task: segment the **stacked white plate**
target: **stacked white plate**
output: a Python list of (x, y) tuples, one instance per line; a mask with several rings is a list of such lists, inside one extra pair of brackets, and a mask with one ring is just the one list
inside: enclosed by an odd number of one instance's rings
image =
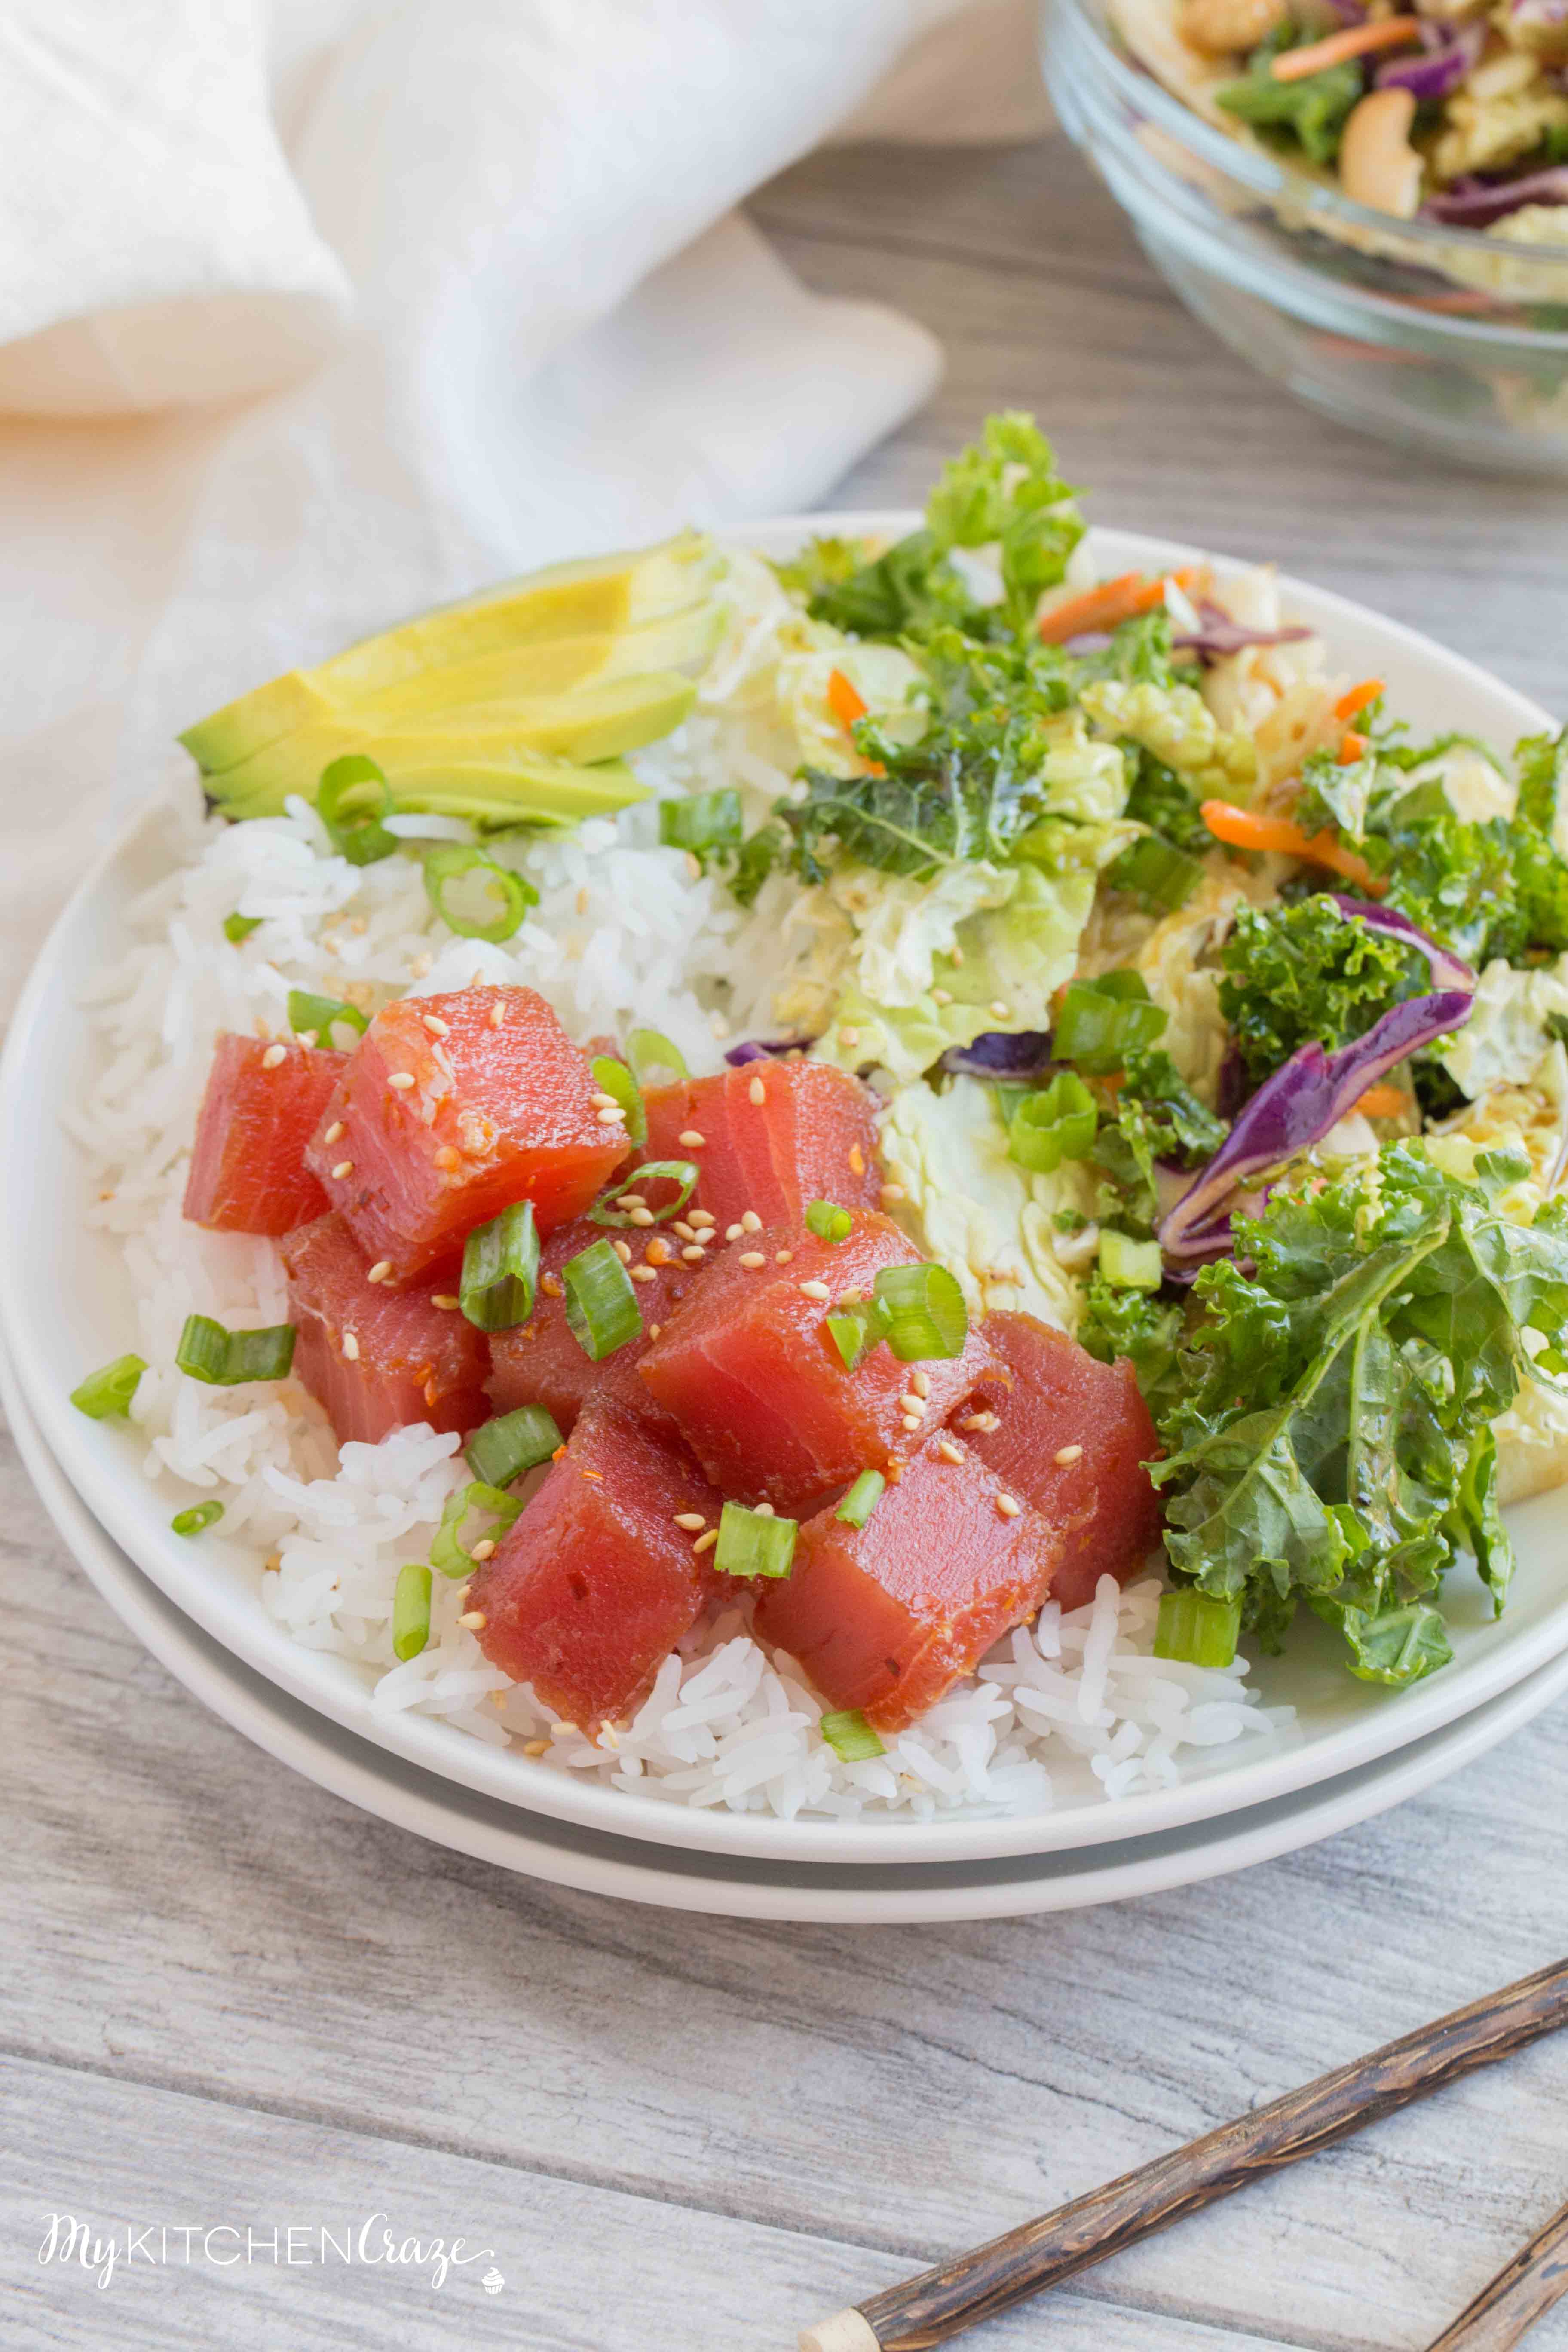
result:
[[(98, 1589), (148, 1648), (202, 1700), (270, 1753), (349, 1801), (432, 1840), (552, 1882), (679, 1907), (760, 1917), (878, 1922), (1018, 1914), (1095, 1904), (1212, 1876), (1305, 1844), (1402, 1801), (1487, 1749), (1568, 1687), (1568, 1546), (1559, 1498), (1548, 1495), (1510, 1515), (1521, 1564), (1502, 1621), (1473, 1577), (1449, 1580), (1456, 1662), (1411, 1691), (1393, 1695), (1352, 1681), (1316, 1627), (1258, 1675), (1268, 1697), (1296, 1706), (1299, 1737), (1279, 1751), (1210, 1771), (1156, 1795), (1076, 1801), (1039, 1815), (843, 1822), (678, 1808), (570, 1777), (426, 1717), (374, 1716), (359, 1670), (294, 1643), (261, 1607), (257, 1563), (213, 1538), (194, 1548), (169, 1532), (170, 1496), (142, 1475), (141, 1448), (122, 1430), (85, 1421), (68, 1402), (82, 1369), (121, 1353), (132, 1322), (124, 1266), (110, 1240), (84, 1229), (85, 1174), (58, 1111), (95, 1076), (91, 1047), (74, 997), (83, 977), (121, 951), (129, 900), (167, 869), (166, 825), (153, 807), (89, 871), (50, 937), (25, 993), (0, 1070), (0, 1321), (9, 1361), (0, 1383), (23, 1454), (59, 1532)], [(1338, 667), (1387, 678), (1394, 709), (1504, 743), (1551, 723), (1533, 705), (1428, 641), (1324, 593), (1286, 583), (1286, 604), (1329, 639)], [(1194, 561), (1194, 551), (1121, 532), (1097, 540), (1102, 572)], [(758, 532), (763, 552), (785, 553), (806, 530), (903, 530), (913, 517), (817, 517)]]

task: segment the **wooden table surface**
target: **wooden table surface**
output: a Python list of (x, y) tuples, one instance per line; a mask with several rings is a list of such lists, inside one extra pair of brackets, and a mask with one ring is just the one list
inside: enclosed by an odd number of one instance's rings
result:
[[(65, 1556), (14, 1454), (1, 1459), (9, 1650), (0, 1752), (9, 1787), (0, 1939), (0, 2344), (271, 2352), (495, 2346), (519, 2352), (788, 2352), (799, 2326), (1100, 2180), (1568, 1948), (1568, 1712), (1557, 1710), (1425, 1799), (1315, 1849), (1232, 1879), (1124, 1906), (1016, 1923), (869, 1931), (732, 1925), (552, 1891), (415, 1841), (295, 1778), (205, 1713), (138, 1649)], [(1034, 407), (1101, 518), (1265, 555), (1426, 628), (1550, 703), (1560, 700), (1568, 499), (1544, 487), (1454, 476), (1318, 421), (1247, 371), (1175, 305), (1073, 152), (1060, 141), (1007, 153), (850, 151), (812, 160), (764, 191), (754, 212), (814, 286), (889, 299), (931, 324), (951, 354), (938, 400), (847, 485), (856, 503), (910, 499), (989, 407)], [(1124, 2257), (973, 2340), (989, 2352), (1209, 2352), (1422, 2347), (1568, 2193), (1568, 2043), (1548, 2044)], [(91, 2275), (35, 2260), (50, 2211), (110, 2228), (251, 2226), (256, 2258)], [(467, 2271), (436, 2291), (415, 2267), (274, 2264), (272, 2231), (342, 2229), (380, 2214), (404, 2237), (493, 2246), (506, 2288), (487, 2297)], [(1568, 2347), (1568, 2304), (1530, 2340)]]

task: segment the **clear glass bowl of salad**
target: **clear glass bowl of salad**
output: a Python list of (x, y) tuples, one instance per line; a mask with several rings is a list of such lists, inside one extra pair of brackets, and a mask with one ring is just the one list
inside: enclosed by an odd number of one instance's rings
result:
[(1092, 161), (1168, 283), (1235, 351), (1302, 398), (1365, 431), (1477, 467), (1568, 476), (1568, 0), (1418, 0), (1422, 13), (1395, 14), (1393, 0), (1047, 0), (1041, 19), (1044, 75), (1064, 128)]

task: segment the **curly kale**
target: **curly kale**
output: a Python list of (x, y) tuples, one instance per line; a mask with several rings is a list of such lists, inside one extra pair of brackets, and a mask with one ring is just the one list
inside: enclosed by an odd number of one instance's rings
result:
[(1363, 1034), (1394, 1004), (1430, 988), (1430, 967), (1418, 952), (1345, 915), (1328, 895), (1314, 895), (1289, 905), (1241, 908), (1220, 956), (1224, 970), (1217, 1000), (1250, 1080), (1259, 1082), (1310, 1039), (1332, 1051)]
[(1155, 1417), (1173, 1407), (1180, 1393), (1178, 1361), (1184, 1320), (1183, 1306), (1149, 1291), (1111, 1286), (1097, 1271), (1090, 1282), (1085, 1310), (1075, 1335), (1079, 1344), (1102, 1363), (1130, 1360), (1141, 1391)]

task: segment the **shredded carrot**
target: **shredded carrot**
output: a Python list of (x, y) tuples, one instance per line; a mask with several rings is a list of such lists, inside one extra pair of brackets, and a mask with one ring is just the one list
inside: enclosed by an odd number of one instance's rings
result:
[(1346, 691), (1334, 704), (1334, 716), (1342, 721), (1352, 722), (1367, 706), (1385, 690), (1385, 681), (1379, 677), (1369, 677)]
[(826, 690), (826, 699), (833, 713), (847, 732), (857, 721), (867, 714), (868, 706), (852, 682), (841, 670), (835, 668), (829, 675)]
[(1402, 1116), (1409, 1108), (1409, 1099), (1400, 1088), (1391, 1084), (1382, 1083), (1370, 1087), (1354, 1104), (1353, 1110), (1370, 1118), (1388, 1118)]
[(1302, 79), (1331, 67), (1382, 48), (1407, 45), (1418, 39), (1419, 23), (1415, 16), (1400, 16), (1348, 26), (1318, 41), (1281, 52), (1273, 58), (1269, 70), (1274, 80), (1288, 81)]
[(1346, 730), (1340, 743), (1337, 757), (1339, 764), (1349, 765), (1361, 759), (1369, 749), (1369, 738), (1352, 728)]
[(1044, 642), (1059, 644), (1083, 633), (1109, 629), (1153, 608), (1163, 601), (1168, 580), (1184, 588), (1198, 577), (1201, 567), (1187, 567), (1157, 578), (1133, 572), (1105, 582), (1052, 608), (1038, 622), (1038, 634)]
[(1315, 863), (1351, 880), (1374, 898), (1386, 894), (1387, 882), (1374, 876), (1365, 861), (1326, 829), (1310, 837), (1289, 818), (1264, 815), (1216, 800), (1204, 802), (1199, 814), (1214, 838), (1232, 847), (1251, 851), (1290, 855)]

